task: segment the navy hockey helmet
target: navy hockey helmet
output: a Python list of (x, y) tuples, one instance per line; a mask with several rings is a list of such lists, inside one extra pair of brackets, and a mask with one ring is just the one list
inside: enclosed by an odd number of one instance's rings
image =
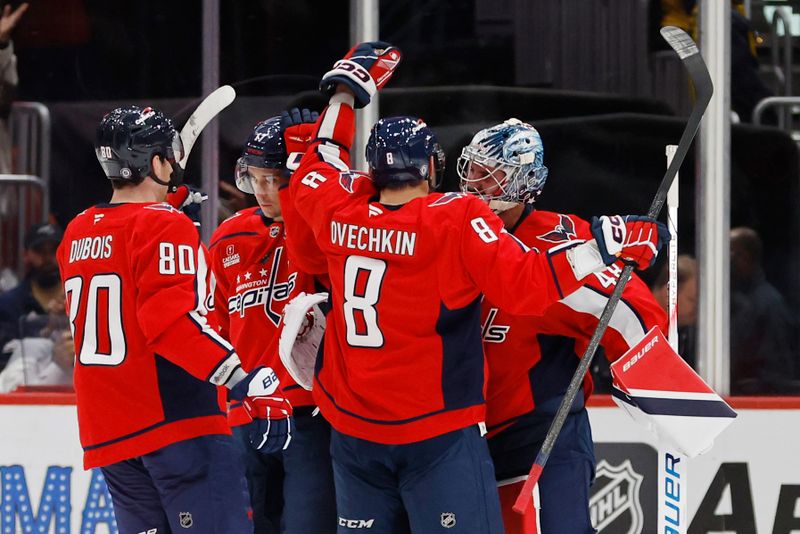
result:
[(373, 127), (366, 148), (366, 157), (374, 183), (380, 189), (392, 184), (409, 183), (431, 179), (431, 157), (433, 157), (434, 175), (435, 180), (430, 186), (435, 189), (443, 177), (445, 158), (435, 134), (422, 119), (405, 116), (380, 119)]
[[(155, 181), (164, 185), (179, 185), (181, 181), (181, 170), (177, 163), (183, 156), (183, 147), (180, 137), (171, 120), (161, 112), (151, 107), (126, 106), (115, 109), (104, 116), (98, 127), (95, 144), (96, 157), (109, 180), (139, 183), (147, 176), (151, 176)], [(163, 182), (154, 175), (152, 167), (153, 156), (159, 156), (169, 161), (174, 169), (168, 182)]]
[(252, 178), (247, 167), (254, 167), (264, 169), (274, 169), (286, 173), (287, 152), (281, 129), (281, 122), (280, 117), (276, 116), (260, 122), (256, 125), (248, 138), (242, 154), (236, 163), (236, 185), (243, 192), (253, 194)]

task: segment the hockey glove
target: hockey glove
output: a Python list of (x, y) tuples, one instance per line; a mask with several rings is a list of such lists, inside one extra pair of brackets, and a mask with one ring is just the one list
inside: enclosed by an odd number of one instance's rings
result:
[(230, 388), (229, 399), (240, 401), (247, 397), (256, 397), (273, 395), (278, 388), (280, 382), (272, 367), (257, 367), (238, 382)]
[(290, 403), (286, 398), (269, 396), (260, 396), (256, 397), (247, 397), (240, 403), (232, 405), (228, 417), (228, 422), (230, 426), (248, 425), (247, 431), (249, 441), (252, 447), (265, 454), (275, 453), (286, 449), (290, 444), (294, 428), (293, 411)]
[(281, 117), (281, 128), (288, 156), (287, 161), (287, 168), (291, 171), (295, 171), (302, 157), (313, 139), (316, 122), (319, 116), (319, 112), (312, 112), (305, 108), (301, 109), (293, 108), (291, 110), (282, 112)]
[(375, 41), (361, 43), (355, 46), (323, 76), (320, 85), (320, 90), (330, 96), (335, 92), (337, 84), (344, 84), (353, 91), (355, 98), (355, 109), (364, 108), (370, 101), (373, 95), (385, 85), (391, 77), (402, 57), (400, 50), (385, 42)]
[(283, 327), (279, 340), (279, 355), (284, 366), (294, 380), (303, 388), (310, 391), (313, 386), (314, 373), (319, 349), (322, 341), (326, 325), (326, 318), (319, 305), (328, 299), (328, 293), (320, 293), (308, 295), (302, 291), (288, 303), (284, 309)]
[(181, 210), (192, 220), (195, 225), (199, 227), (201, 219), (200, 216), (202, 202), (208, 199), (208, 195), (203, 192), (185, 185), (180, 185), (174, 191), (167, 193), (166, 202), (176, 209)]
[(662, 246), (669, 242), (670, 236), (666, 225), (649, 217), (639, 216), (617, 216), (610, 216), (594, 217), (591, 222), (591, 231), (596, 241), (603, 261), (606, 265), (610, 265), (620, 259), (626, 263), (632, 264), (637, 268), (641, 270), (648, 268), (654, 263), (658, 253)]

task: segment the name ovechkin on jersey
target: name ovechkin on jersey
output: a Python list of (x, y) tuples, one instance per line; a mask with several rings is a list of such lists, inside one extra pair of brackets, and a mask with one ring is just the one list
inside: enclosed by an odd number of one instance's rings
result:
[(331, 221), (331, 243), (343, 247), (354, 250), (410, 256), (414, 255), (417, 233), (406, 231), (373, 227), (367, 227), (334, 221)]
[[(274, 302), (286, 301), (294, 289), (297, 272), (291, 273), (285, 282), (276, 283), (280, 262), (283, 252), (283, 247), (277, 247), (274, 251), (268, 279), (262, 278), (267, 275), (267, 270), (256, 265), (256, 271), (263, 277), (254, 280), (241, 283), (241, 279), (237, 276), (236, 294), (228, 298), (228, 310), (229, 316), (239, 312), (240, 317), (244, 317), (247, 309), (256, 306), (263, 306), (265, 315), (276, 326), (280, 325), (281, 313), (272, 308)], [(247, 278), (248, 271), (245, 276)]]

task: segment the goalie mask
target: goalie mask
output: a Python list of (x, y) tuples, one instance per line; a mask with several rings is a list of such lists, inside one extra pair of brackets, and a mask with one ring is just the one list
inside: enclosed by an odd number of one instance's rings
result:
[[(161, 185), (179, 185), (183, 177), (177, 161), (183, 157), (183, 147), (180, 137), (171, 120), (161, 112), (150, 107), (127, 106), (114, 109), (103, 117), (97, 131), (95, 146), (96, 156), (107, 177), (111, 180), (138, 183), (148, 176)], [(169, 161), (173, 169), (169, 182), (164, 182), (156, 176), (152, 168), (152, 159), (155, 155)]]
[(275, 177), (284, 175), (288, 172), (286, 168), (287, 153), (281, 129), (280, 117), (276, 116), (265, 120), (257, 124), (248, 138), (241, 156), (237, 161), (235, 178), (237, 187), (245, 193), (254, 194), (254, 190), (252, 182), (253, 178), (252, 174), (248, 171), (249, 167), (264, 169), (276, 169)]
[(463, 148), (457, 167), (462, 192), (473, 194), (487, 202), (494, 211), (503, 211), (512, 207), (517, 203), (533, 203), (541, 192), (548, 174), (548, 169), (543, 163), (543, 145), (539, 134), (535, 128), (528, 124), (512, 118), (498, 125), (482, 130), (475, 135), (469, 145)]
[[(432, 189), (436, 188), (443, 178), (445, 157), (434, 132), (427, 126), (423, 120), (411, 117), (394, 117), (379, 120), (372, 129), (366, 148), (366, 158), (373, 181), (379, 189), (395, 184), (412, 183), (423, 180), (428, 180)], [(434, 173), (430, 171), (433, 164)]]

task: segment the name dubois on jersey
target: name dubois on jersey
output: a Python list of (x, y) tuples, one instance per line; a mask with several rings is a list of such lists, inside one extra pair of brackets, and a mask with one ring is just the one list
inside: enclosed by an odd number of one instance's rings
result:
[[(281, 317), (281, 310), (273, 310), (273, 301), (284, 301), (288, 299), (296, 284), (297, 273), (291, 273), (285, 282), (276, 283), (283, 247), (277, 247), (274, 252), (268, 280), (259, 279), (237, 285), (236, 289), (237, 293), (228, 299), (228, 312), (230, 316), (237, 312), (243, 318), (247, 309), (256, 306), (262, 306), (267, 317), (275, 326), (279, 325)], [(242, 289), (246, 290), (240, 293)]]
[(112, 254), (112, 235), (104, 235), (106, 236), (87, 237), (71, 241), (69, 263), (77, 261), (91, 259), (93, 260), (110, 258)]
[(335, 245), (354, 250), (410, 256), (414, 254), (417, 233), (398, 230), (361, 226), (331, 221), (331, 242)]

